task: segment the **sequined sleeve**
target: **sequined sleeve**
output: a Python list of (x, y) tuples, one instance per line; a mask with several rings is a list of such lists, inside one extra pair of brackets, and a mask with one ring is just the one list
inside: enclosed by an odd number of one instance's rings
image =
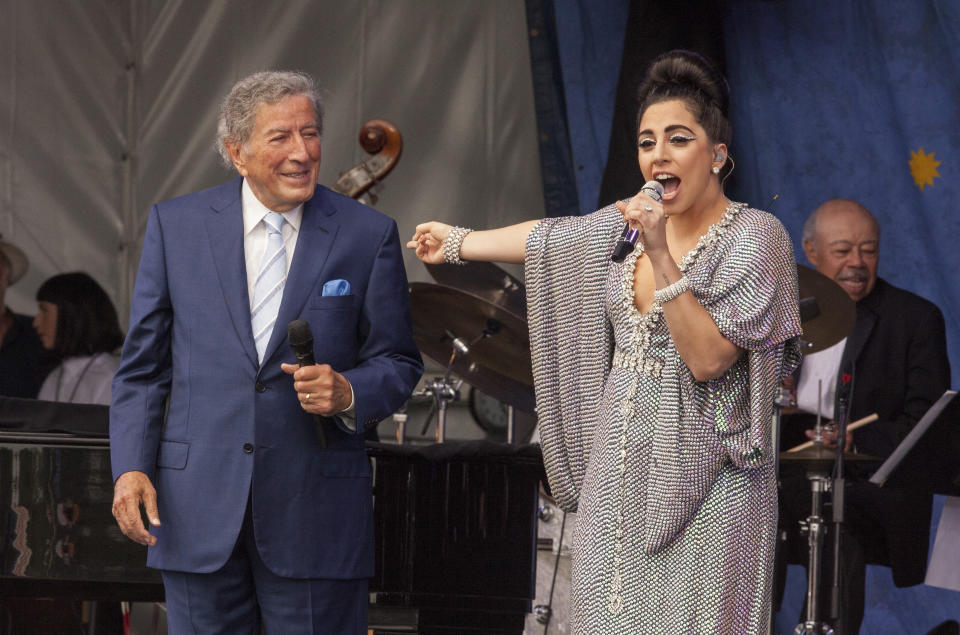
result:
[(562, 510), (575, 511), (598, 416), (598, 406), (609, 369), (612, 352), (612, 335), (604, 309), (604, 285), (612, 247), (623, 222), (622, 216), (613, 205), (586, 216), (545, 219), (533, 229), (527, 241), (525, 268), (531, 353), (537, 404), (538, 427), (548, 479), (553, 496)]
[(722, 248), (712, 255), (712, 276), (708, 285), (694, 285), (694, 293), (713, 318), (722, 334), (737, 346), (749, 350), (768, 348), (789, 340), (800, 334), (796, 267), (791, 241), (784, 227), (775, 217), (761, 211), (748, 209), (743, 211)]
[[(755, 466), (772, 460), (771, 430), (774, 397), (781, 378), (794, 370), (800, 361), (798, 337), (801, 332), (798, 301), (797, 273), (792, 244), (786, 230), (776, 218), (762, 211), (745, 209), (725, 241), (711, 256), (707, 268), (713, 272), (707, 284), (692, 284), (694, 294), (712, 317), (723, 335), (745, 351), (749, 388), (749, 413), (723, 412), (724, 402), (717, 403), (713, 423), (726, 453), (735, 464), (742, 467)], [(727, 377), (714, 382), (722, 386)]]

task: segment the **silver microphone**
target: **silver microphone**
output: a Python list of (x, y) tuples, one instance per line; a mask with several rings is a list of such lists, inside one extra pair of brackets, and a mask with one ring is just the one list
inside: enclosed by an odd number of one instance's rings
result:
[[(634, 250), (637, 241), (639, 237), (639, 230), (630, 228), (629, 223), (626, 223), (623, 231), (617, 243), (611, 256), (611, 260), (615, 262), (622, 262), (628, 254)], [(664, 189), (662, 184), (655, 180), (650, 180), (643, 185), (640, 191), (646, 194), (652, 199), (658, 202), (662, 200)]]

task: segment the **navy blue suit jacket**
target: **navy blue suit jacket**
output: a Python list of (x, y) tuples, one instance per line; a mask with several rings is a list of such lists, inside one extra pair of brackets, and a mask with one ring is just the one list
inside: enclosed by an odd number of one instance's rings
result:
[[(373, 575), (373, 539), (370, 465), (363, 448), (363, 431), (394, 412), (408, 397), (422, 372), (422, 361), (412, 338), (408, 290), (396, 223), (376, 211), (319, 185), (305, 209), (276, 324), (262, 363), (258, 364), (251, 326), (243, 244), (240, 178), (227, 184), (155, 205), (149, 216), (121, 366), (114, 380), (110, 420), (113, 478), (133, 469), (147, 473), (156, 488), (161, 526), (150, 530), (158, 539), (147, 555), (150, 567), (189, 572), (212, 572), (223, 566), (236, 542), (249, 495), (257, 546), (266, 565), (278, 575), (301, 578), (353, 579)], [(314, 418), (300, 407), (291, 376), (281, 372), (281, 362), (297, 363), (286, 339), (286, 325), (293, 319), (305, 319), (313, 330), (315, 359), (343, 374), (354, 388), (357, 429), (352, 431), (335, 418), (322, 420), (328, 447), (319, 447)], [(344, 278), (352, 286), (349, 296), (322, 296), (324, 282)]]

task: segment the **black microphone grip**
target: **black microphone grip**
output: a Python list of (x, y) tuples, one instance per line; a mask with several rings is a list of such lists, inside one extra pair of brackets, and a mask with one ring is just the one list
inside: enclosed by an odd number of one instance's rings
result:
[[(303, 320), (293, 320), (288, 325), (288, 339), (290, 346), (296, 357), (300, 367), (311, 366), (316, 363), (313, 353), (313, 338), (309, 323)], [(318, 444), (322, 449), (327, 447), (326, 437), (323, 427), (322, 418), (314, 413), (313, 417), (316, 424), (316, 432)]]

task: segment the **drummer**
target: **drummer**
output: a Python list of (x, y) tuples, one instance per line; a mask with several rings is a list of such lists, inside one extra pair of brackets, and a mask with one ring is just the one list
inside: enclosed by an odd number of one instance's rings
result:
[[(862, 205), (846, 198), (826, 201), (809, 216), (803, 230), (803, 247), (807, 257), (818, 272), (836, 281), (856, 304), (856, 322), (848, 336), (830, 348), (806, 356), (795, 378), (795, 395), (799, 413), (783, 417), (781, 447), (785, 450), (814, 436), (813, 423), (818, 412), (828, 424), (824, 436), (827, 446), (835, 447), (836, 433), (832, 425), (840, 400), (846, 400), (849, 422), (876, 412), (880, 420), (846, 435), (846, 449), (886, 459), (951, 382), (942, 312), (931, 302), (877, 278), (880, 230), (877, 219)], [(840, 634), (858, 634), (864, 611), (865, 563), (890, 565), (895, 583), (899, 588), (923, 583), (927, 556), (932, 495), (919, 489), (917, 470), (906, 465), (882, 490), (868, 482), (851, 467), (847, 469), (845, 532), (841, 550), (842, 572)], [(810, 489), (805, 477), (784, 470), (781, 519), (789, 534), (787, 552), (794, 555), (793, 561), (806, 562), (806, 538), (799, 535), (798, 522), (810, 514)], [(821, 606), (828, 610), (826, 587), (830, 584), (829, 566), (823, 568)], [(823, 564), (832, 562), (832, 539), (828, 539)]]

